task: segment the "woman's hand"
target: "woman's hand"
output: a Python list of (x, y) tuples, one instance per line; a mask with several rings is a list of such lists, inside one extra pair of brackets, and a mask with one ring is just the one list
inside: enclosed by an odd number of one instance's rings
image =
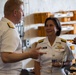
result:
[(62, 67), (63, 65), (63, 63), (58, 61), (54, 62), (52, 62), (52, 66), (55, 67)]

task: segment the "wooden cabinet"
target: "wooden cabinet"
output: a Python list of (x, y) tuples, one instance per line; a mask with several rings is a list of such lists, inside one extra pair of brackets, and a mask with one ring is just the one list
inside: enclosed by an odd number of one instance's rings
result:
[(40, 23), (44, 23), (46, 18), (54, 15), (49, 12), (43, 12), (41, 13), (34, 13), (34, 24)]
[[(64, 24), (66, 25), (62, 25), (62, 29), (61, 34), (76, 34), (76, 24)], [(44, 26), (39, 26), (37, 32), (37, 33), (39, 37), (42, 37), (46, 36), (46, 35), (45, 31)]]
[(73, 29), (73, 34), (76, 34), (76, 24), (73, 24), (74, 30)]
[[(35, 13), (34, 14), (34, 24), (40, 24), (38, 23), (44, 24), (46, 18), (50, 17), (50, 16), (54, 17), (53, 16), (58, 18), (59, 19), (63, 29), (63, 26), (66, 26), (66, 31), (65, 29), (66, 32), (62, 34), (76, 34), (76, 20), (75, 22), (76, 18), (76, 11), (65, 11), (63, 12), (58, 12), (53, 14), (49, 12)], [(37, 32), (38, 30), (37, 34), (38, 32), (38, 36), (42, 37), (46, 35), (43, 24), (42, 26), (39, 26)], [(71, 29), (69, 28), (72, 27)], [(57, 15), (56, 16), (56, 14), (57, 14)], [(73, 29), (72, 30), (72, 28), (73, 28)], [(62, 32), (63, 32), (63, 31), (62, 30)]]
[(74, 21), (76, 20), (76, 11), (72, 11), (73, 13), (73, 17), (71, 17), (71, 20)]
[(65, 22), (70, 21), (71, 18), (69, 17), (65, 17), (61, 18), (57, 18), (61, 21), (59, 22)]
[(38, 29), (38, 36), (41, 37), (46, 36), (46, 35), (45, 31), (44, 26), (39, 26)]
[(62, 12), (57, 12), (55, 13), (55, 17), (57, 17), (60, 21), (61, 22), (66, 22), (71, 21), (71, 17), (73, 17), (73, 12), (69, 11), (60, 11)]

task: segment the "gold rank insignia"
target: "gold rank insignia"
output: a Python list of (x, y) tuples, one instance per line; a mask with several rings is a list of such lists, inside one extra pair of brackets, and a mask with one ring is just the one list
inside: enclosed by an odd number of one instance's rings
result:
[(58, 49), (63, 49), (65, 48), (61, 45), (59, 45), (55, 48)]
[(66, 40), (61, 38), (61, 41), (66, 43)]
[(60, 43), (62, 42), (56, 42), (56, 45), (55, 49), (64, 49), (64, 46)]
[(10, 22), (6, 24), (10, 27), (8, 28), (13, 28), (14, 29), (15, 28)]
[(45, 40), (43, 39), (42, 39), (37, 42), (40, 43), (41, 43)]

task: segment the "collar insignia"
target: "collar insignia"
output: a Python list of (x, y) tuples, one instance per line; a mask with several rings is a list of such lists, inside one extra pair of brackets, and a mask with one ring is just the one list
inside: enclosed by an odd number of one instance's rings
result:
[(14, 29), (15, 28), (11, 23), (7, 23), (7, 26), (8, 24), (9, 28), (13, 28)]
[(66, 40), (61, 38), (61, 41), (66, 43)]
[(40, 43), (41, 43), (45, 40), (43, 39), (42, 39), (37, 42)]

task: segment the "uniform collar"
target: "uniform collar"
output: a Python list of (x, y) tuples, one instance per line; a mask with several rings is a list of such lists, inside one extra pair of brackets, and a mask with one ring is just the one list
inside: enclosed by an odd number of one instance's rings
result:
[(61, 42), (61, 39), (57, 36), (53, 44), (54, 47), (57, 43)]
[(13, 25), (14, 28), (15, 26), (13, 22), (12, 22), (8, 19), (4, 17), (0, 20), (8, 23), (11, 23), (9, 24)]
[(51, 46), (49, 42), (48, 38), (47, 36), (44, 40), (44, 44), (45, 43), (50, 46)]
[[(52, 46), (53, 46), (57, 43), (55, 42), (61, 42), (60, 38), (58, 37), (57, 36)], [(49, 44), (47, 45), (51, 46), (49, 42), (48, 38), (47, 36), (44, 40), (44, 43)]]

